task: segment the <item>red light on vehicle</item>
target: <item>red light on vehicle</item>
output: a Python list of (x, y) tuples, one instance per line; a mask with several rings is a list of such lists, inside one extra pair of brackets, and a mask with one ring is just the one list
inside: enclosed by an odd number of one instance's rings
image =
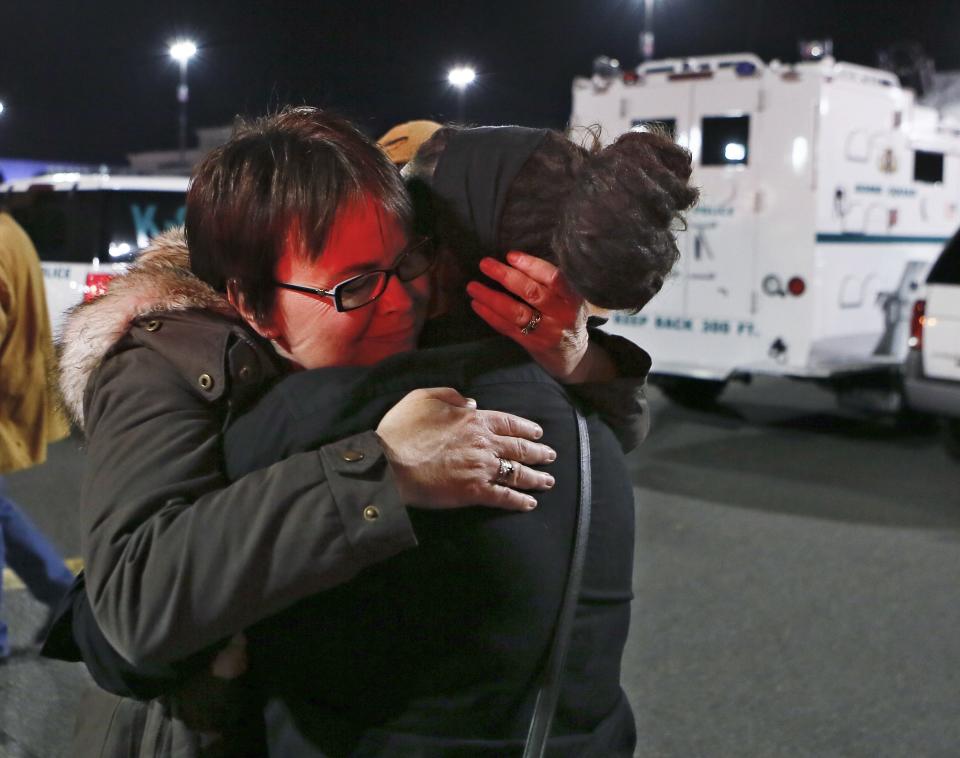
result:
[(925, 318), (925, 300), (921, 299), (914, 302), (910, 327), (910, 337), (908, 341), (908, 345), (911, 349), (922, 350), (923, 327)]
[(788, 281), (787, 288), (790, 294), (796, 296), (802, 295), (805, 291), (806, 286), (804, 280), (799, 277), (793, 277)]
[(91, 273), (87, 275), (84, 290), (84, 301), (87, 302), (95, 299), (105, 293), (109, 282), (113, 278), (113, 274), (101, 273)]
[(632, 70), (625, 70), (622, 75), (622, 79), (625, 84), (634, 84), (638, 83), (640, 78), (637, 72)]

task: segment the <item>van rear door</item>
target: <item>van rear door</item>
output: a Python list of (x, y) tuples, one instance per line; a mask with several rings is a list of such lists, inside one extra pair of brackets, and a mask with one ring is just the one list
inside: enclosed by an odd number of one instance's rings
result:
[(683, 263), (686, 278), (687, 315), (709, 319), (741, 319), (751, 312), (755, 277), (756, 194), (758, 185), (755, 150), (761, 77), (730, 77), (729, 71), (716, 80), (694, 82), (690, 114), (690, 147), (695, 163), (695, 183), (700, 185), (702, 200), (689, 218), (690, 247)]

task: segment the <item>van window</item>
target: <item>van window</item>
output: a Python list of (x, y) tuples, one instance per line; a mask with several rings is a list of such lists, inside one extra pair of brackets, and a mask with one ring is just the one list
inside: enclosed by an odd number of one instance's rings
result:
[(703, 117), (701, 124), (701, 165), (745, 165), (749, 163), (749, 139), (750, 117), (746, 115), (731, 117)]
[(4, 199), (14, 217), (24, 228), (36, 247), (40, 258), (46, 261), (88, 262), (96, 255), (90, 253), (98, 248), (98, 230), (95, 221), (99, 216), (99, 198), (93, 193), (60, 191), (45, 188), (5, 194)]
[(634, 119), (631, 123), (631, 131), (648, 132), (655, 132), (668, 135), (670, 139), (675, 140), (676, 134), (676, 118), (655, 118), (653, 119)]
[(913, 150), (913, 180), (916, 182), (926, 182), (929, 184), (940, 184), (943, 180), (943, 153), (933, 153), (926, 150)]
[(960, 230), (959, 230), (948, 243), (931, 269), (926, 282), (932, 284), (943, 284), (960, 285)]
[(105, 197), (104, 210), (104, 244), (107, 256), (114, 261), (129, 260), (139, 250), (147, 246), (153, 237), (174, 226), (183, 225), (185, 217), (185, 194), (175, 192), (112, 191), (103, 193)]
[(185, 194), (180, 192), (122, 191), (59, 191), (43, 188), (3, 195), (13, 215), (27, 232), (37, 249), (41, 260), (87, 264), (96, 258), (120, 262), (132, 259), (139, 250), (147, 245), (150, 238), (171, 227), (183, 223), (185, 211)]
[(914, 152), (914, 180), (919, 182), (932, 183), (942, 183), (944, 171), (944, 157), (943, 153), (918, 150)]

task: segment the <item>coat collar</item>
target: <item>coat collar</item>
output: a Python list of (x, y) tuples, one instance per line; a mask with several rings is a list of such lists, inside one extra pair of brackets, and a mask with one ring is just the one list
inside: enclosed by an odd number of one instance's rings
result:
[(89, 380), (113, 346), (126, 334), (136, 320), (148, 314), (202, 309), (239, 321), (239, 316), (226, 299), (191, 273), (189, 266), (189, 255), (183, 228), (176, 228), (155, 238), (127, 272), (111, 280), (106, 293), (97, 299), (74, 306), (68, 313), (58, 344), (60, 356), (60, 385), (65, 404), (73, 420), (83, 428), (83, 397)]

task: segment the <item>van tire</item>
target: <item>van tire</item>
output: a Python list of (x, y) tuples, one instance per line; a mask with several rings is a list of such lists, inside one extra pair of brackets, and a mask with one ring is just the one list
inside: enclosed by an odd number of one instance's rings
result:
[(949, 455), (960, 461), (960, 419), (950, 418), (946, 418), (942, 420), (941, 429), (943, 443)]
[(671, 375), (652, 375), (650, 381), (662, 391), (672, 402), (685, 407), (697, 409), (706, 409), (714, 406), (727, 384), (726, 380), (707, 380)]

